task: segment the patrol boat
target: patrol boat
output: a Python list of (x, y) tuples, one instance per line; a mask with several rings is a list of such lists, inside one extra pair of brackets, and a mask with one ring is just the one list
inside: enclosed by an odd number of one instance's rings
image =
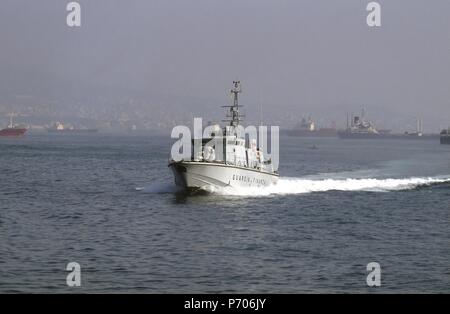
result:
[[(262, 151), (256, 146), (256, 139), (250, 139), (248, 146), (244, 137), (238, 132), (238, 127), (242, 127), (240, 124), (242, 116), (239, 111), (240, 107), (238, 100), (238, 96), (241, 92), (241, 88), (240, 81), (233, 81), (234, 88), (230, 90), (233, 100), (232, 105), (223, 107), (229, 108), (227, 116), (228, 120), (222, 120), (230, 123), (226, 126), (222, 128), (218, 125), (214, 126), (218, 132), (214, 134), (214, 132), (210, 133), (215, 137), (201, 139), (201, 148), (196, 154), (192, 148), (190, 159), (177, 161), (169, 160), (168, 167), (172, 170), (175, 180), (175, 184), (190, 192), (199, 191), (204, 191), (211, 192), (226, 187), (240, 188), (241, 187), (264, 187), (277, 183), (279, 176), (278, 171), (275, 169), (271, 159), (265, 160)], [(216, 145), (210, 145), (212, 139), (216, 143), (223, 144), (222, 149), (217, 149)]]

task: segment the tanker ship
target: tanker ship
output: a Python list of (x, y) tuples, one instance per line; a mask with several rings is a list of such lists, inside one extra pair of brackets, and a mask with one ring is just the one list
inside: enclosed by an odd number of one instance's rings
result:
[(5, 137), (18, 137), (22, 136), (26, 133), (27, 129), (14, 124), (13, 121), (13, 114), (11, 114), (10, 117), (10, 121), (9, 125), (5, 128), (0, 130), (0, 136)]

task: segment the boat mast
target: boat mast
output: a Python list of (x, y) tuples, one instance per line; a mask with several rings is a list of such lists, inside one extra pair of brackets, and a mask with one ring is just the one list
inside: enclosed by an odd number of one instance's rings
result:
[(259, 123), (260, 121), (260, 126), (264, 125), (263, 124), (263, 114), (262, 109), (263, 111), (262, 106), (262, 102), (260, 105), (260, 119)]
[[(258, 147), (261, 151), (262, 149), (262, 145), (264, 142), (263, 132), (261, 132), (259, 132), (259, 140)], [(261, 131), (261, 129), (263, 125), (263, 118), (262, 105), (262, 101), (261, 99), (260, 106), (260, 128), (259, 130)]]
[(239, 109), (243, 105), (239, 105), (238, 99), (238, 95), (242, 92), (241, 88), (240, 81), (233, 81), (234, 88), (230, 90), (233, 98), (233, 104), (229, 106), (221, 106), (224, 107), (229, 108), (229, 112), (227, 115), (228, 120), (224, 120), (222, 121), (230, 122), (230, 126), (236, 127), (240, 124), (241, 118), (244, 116), (240, 114)]
[(10, 114), (10, 119), (9, 128), (13, 128), (13, 113)]
[(230, 125), (235, 126), (239, 125), (240, 120), (239, 109), (238, 96), (241, 91), (240, 81), (233, 81), (234, 87), (231, 91), (231, 92), (233, 96), (233, 105), (230, 109), (231, 116), (232, 120), (231, 119)]

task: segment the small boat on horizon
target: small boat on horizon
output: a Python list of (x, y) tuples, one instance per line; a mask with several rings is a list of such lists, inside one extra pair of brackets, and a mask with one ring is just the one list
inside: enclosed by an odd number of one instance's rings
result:
[(98, 133), (98, 129), (80, 128), (75, 128), (75, 127), (70, 125), (70, 126), (64, 124), (60, 122), (57, 122), (52, 126), (46, 129), (49, 134), (89, 134)]
[(289, 136), (306, 137), (337, 137), (338, 132), (335, 126), (323, 128), (317, 128), (315, 122), (309, 117), (308, 119), (302, 118), (300, 122), (293, 128), (288, 130), (282, 131)]

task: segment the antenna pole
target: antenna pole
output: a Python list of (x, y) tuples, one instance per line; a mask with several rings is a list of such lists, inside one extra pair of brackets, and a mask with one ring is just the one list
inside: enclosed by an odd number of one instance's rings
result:
[(233, 104), (230, 109), (231, 115), (231, 119), (232, 117), (230, 124), (231, 126), (235, 126), (239, 125), (240, 120), (239, 107), (238, 96), (240, 92), (241, 94), (241, 88), (240, 81), (233, 81), (234, 88), (230, 91), (233, 95)]
[(260, 126), (262, 126), (263, 122), (263, 117), (262, 108), (262, 104), (260, 104)]

